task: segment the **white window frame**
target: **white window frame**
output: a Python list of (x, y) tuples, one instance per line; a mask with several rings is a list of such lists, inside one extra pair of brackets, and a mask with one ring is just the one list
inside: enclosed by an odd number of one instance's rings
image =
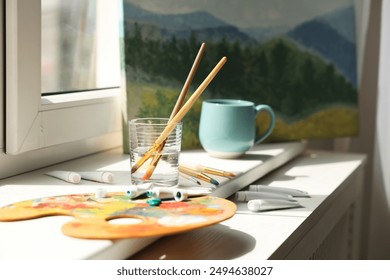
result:
[[(103, 90), (41, 97), (41, 0), (6, 0), (5, 13), (6, 17), (5, 68), (5, 151), (6, 155), (0, 156), (0, 162), (20, 163), (26, 160), (33, 159), (23, 170), (37, 168), (36, 158), (40, 159), (53, 157), (53, 159), (44, 159), (42, 164), (60, 161), (81, 155), (111, 148), (121, 144), (121, 94), (120, 81), (117, 88)], [(118, 41), (113, 43), (118, 49), (119, 57), (119, 19), (112, 31), (118, 34)], [(118, 8), (114, 12), (118, 18)], [(102, 0), (116, 2), (120, 1)], [(0, 179), (2, 175), (0, 171)]]

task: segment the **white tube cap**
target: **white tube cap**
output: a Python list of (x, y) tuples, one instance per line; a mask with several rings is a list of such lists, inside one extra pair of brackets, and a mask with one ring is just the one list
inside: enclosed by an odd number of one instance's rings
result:
[(114, 179), (114, 175), (112, 173), (108, 172), (104, 172), (102, 175), (102, 181), (105, 183), (113, 183)]
[(75, 172), (69, 172), (68, 175), (68, 181), (72, 183), (78, 184), (81, 180), (81, 178), (80, 174), (79, 174)]
[(106, 189), (102, 188), (98, 188), (95, 192), (95, 197), (98, 198), (105, 198), (107, 196), (107, 192)]

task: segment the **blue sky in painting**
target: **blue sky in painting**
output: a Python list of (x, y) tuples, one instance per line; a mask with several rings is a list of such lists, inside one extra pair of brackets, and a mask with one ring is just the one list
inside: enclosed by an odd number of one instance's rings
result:
[(166, 14), (187, 13), (202, 10), (210, 13), (222, 20), (241, 28), (255, 27), (284, 26), (293, 26), (305, 21), (343, 7), (352, 5), (354, 0), (163, 0), (123, 0), (126, 2), (130, 2), (137, 5), (142, 8), (153, 12)]

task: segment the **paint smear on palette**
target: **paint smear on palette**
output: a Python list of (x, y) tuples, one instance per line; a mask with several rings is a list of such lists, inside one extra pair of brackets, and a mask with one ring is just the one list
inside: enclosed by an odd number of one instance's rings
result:
[[(73, 216), (75, 219), (63, 225), (62, 230), (64, 234), (77, 238), (100, 239), (134, 238), (159, 236), (173, 234), (211, 225), (227, 219), (234, 215), (237, 206), (229, 200), (215, 197), (203, 196), (192, 198), (184, 202), (165, 201), (157, 207), (149, 206), (145, 200), (131, 200), (122, 193), (108, 193), (106, 198), (95, 198), (95, 194), (82, 194), (47, 197), (19, 202), (0, 208), (0, 221), (17, 221), (55, 215), (62, 215)], [(109, 223), (110, 220), (120, 218), (137, 218), (142, 222), (135, 224), (119, 224)]]

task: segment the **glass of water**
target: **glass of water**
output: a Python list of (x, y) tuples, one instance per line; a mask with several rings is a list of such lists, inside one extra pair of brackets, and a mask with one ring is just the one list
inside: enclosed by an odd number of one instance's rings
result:
[[(149, 173), (152, 165), (153, 167), (152, 161), (156, 159), (155, 155), (159, 152), (154, 152), (150, 158), (135, 170), (131, 172), (131, 183), (137, 185), (147, 183), (152, 183), (156, 186), (170, 187), (178, 184), (179, 176), (179, 171), (178, 167), (179, 161), (179, 155), (181, 150), (182, 128), (182, 124), (181, 122), (177, 124), (164, 143), (164, 147), (159, 153), (158, 161), (150, 177), (144, 175)], [(165, 128), (169, 120), (168, 118), (138, 118), (129, 121), (130, 158), (130, 162), (132, 170), (137, 163), (153, 145)]]

